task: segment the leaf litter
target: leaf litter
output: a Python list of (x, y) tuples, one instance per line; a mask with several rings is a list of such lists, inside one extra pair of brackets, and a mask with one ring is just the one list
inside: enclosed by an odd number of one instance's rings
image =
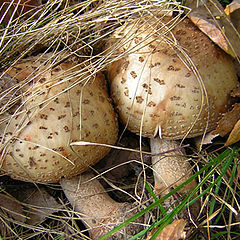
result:
[[(59, 62), (70, 57), (79, 57), (84, 59), (90, 52), (93, 60), (93, 68), (97, 71), (101, 70), (107, 65), (107, 61), (103, 61), (100, 56), (93, 56), (94, 53), (90, 46), (98, 42), (104, 33), (107, 34), (103, 37), (108, 37), (114, 25), (108, 24), (117, 20), (120, 25), (125, 21), (142, 14), (151, 13), (159, 6), (153, 7), (154, 3), (159, 3), (159, 1), (153, 1), (152, 6), (145, 1), (141, 1), (136, 4), (135, 1), (124, 2), (113, 1), (96, 8), (90, 8), (91, 10), (85, 14), (91, 3), (97, 2), (89, 0), (90, 4), (85, 3), (76, 5), (74, 8), (67, 7), (54, 10), (54, 5), (60, 2), (56, 1), (52, 4), (47, 4), (39, 8), (39, 16), (35, 23), (30, 22), (35, 18), (31, 18), (25, 22), (21, 22), (19, 18), (10, 23), (8, 29), (0, 29), (1, 36), (0, 41), (0, 63), (4, 67), (11, 66), (12, 62), (16, 61), (21, 58), (34, 54), (39, 51), (46, 52), (52, 48), (55, 52), (59, 51), (56, 57)], [(236, 25), (233, 29), (230, 21), (223, 15), (222, 10), (215, 1), (208, 1), (206, 5), (196, 7), (192, 5), (186, 5), (192, 8), (189, 18), (198, 26), (221, 47), (228, 53), (236, 58), (239, 58), (239, 36), (236, 32)], [(43, 188), (39, 189), (31, 189), (27, 195), (26, 203), (29, 208), (28, 221), (29, 224), (40, 224), (53, 213), (62, 207)], [(159, 239), (180, 239), (180, 236), (184, 236), (184, 229), (185, 223), (183, 220), (175, 221), (167, 226), (159, 237)], [(22, 214), (22, 221), (26, 221), (26, 216), (22, 210), (24, 206), (12, 197), (10, 201), (10, 206), (3, 206), (10, 211), (7, 212), (13, 219)], [(238, 123), (236, 114), (240, 107), (235, 107), (227, 121), (230, 126), (232, 131)], [(11, 211), (19, 208), (20, 213), (11, 216)], [(101, 24), (106, 27), (105, 31), (99, 30)], [(229, 17), (232, 12), (239, 10), (229, 10), (229, 14), (225, 11)], [(74, 14), (79, 9), (83, 14)], [(162, 4), (158, 4), (161, 9), (165, 8)], [(221, 127), (223, 132), (224, 125), (220, 122)], [(89, 39), (91, 44), (86, 44)], [(79, 48), (75, 47), (78, 44)]]
[(240, 33), (235, 27), (228, 17), (224, 12), (224, 10), (220, 4), (217, 0), (203, 0), (199, 1), (189, 0), (185, 4), (192, 9), (188, 16), (196, 26), (208, 36), (214, 42), (226, 52), (232, 56), (238, 59), (239, 63), (240, 51)]

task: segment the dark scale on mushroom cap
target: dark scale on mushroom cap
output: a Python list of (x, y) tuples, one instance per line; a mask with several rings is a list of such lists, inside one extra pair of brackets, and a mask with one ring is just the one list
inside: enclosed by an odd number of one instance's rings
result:
[[(48, 70), (42, 74), (41, 79), (46, 77), (48, 86), (36, 82), (34, 86), (35, 91), (28, 95), (23, 99), (25, 103), (19, 111), (26, 109), (31, 109), (30, 113), (24, 111), (15, 118), (11, 118), (6, 130), (6, 132), (12, 132), (12, 135), (3, 135), (3, 143), (7, 143), (11, 138), (12, 142), (8, 142), (5, 155), (3, 156), (2, 169), (12, 177), (26, 181), (43, 182), (58, 182), (63, 176), (68, 177), (76, 175), (84, 171), (90, 166), (94, 164), (106, 155), (110, 149), (105, 147), (97, 146), (70, 146), (71, 142), (84, 140), (82, 141), (110, 144), (114, 144), (117, 137), (117, 120), (112, 105), (111, 105), (106, 91), (105, 80), (102, 74), (97, 75), (95, 79), (83, 86), (83, 84), (75, 84), (73, 88), (69, 86), (80, 80), (74, 76), (71, 80), (63, 81), (59, 84), (54, 84), (50, 87), (52, 82), (55, 83), (57, 79), (68, 77), (67, 72), (69, 73), (68, 69), (79, 70), (78, 68), (74, 69), (72, 65), (64, 63), (55, 71)], [(34, 93), (39, 91), (46, 93), (39, 95)], [(15, 70), (13, 74), (17, 79), (17, 71)], [(20, 122), (22, 123), (16, 129), (16, 124)], [(24, 65), (21, 63), (21, 68), (24, 69)], [(19, 81), (24, 78), (21, 72), (21, 78)], [(46, 91), (41, 91), (45, 88), (49, 89)], [(25, 64), (30, 65), (26, 60)], [(31, 121), (30, 125), (26, 124)], [(63, 88), (65, 92), (61, 92)], [(94, 94), (100, 92), (101, 94)], [(39, 108), (40, 103), (42, 107)]]
[[(114, 46), (114, 36), (118, 42), (119, 31), (122, 35), (122, 49), (119, 49), (119, 53), (131, 49), (135, 46), (139, 49), (120, 60), (112, 63), (108, 68), (109, 78), (112, 96), (116, 105), (123, 123), (127, 125), (128, 129), (133, 132), (148, 137), (153, 137), (158, 133), (163, 137), (169, 139), (180, 139), (187, 136), (190, 137), (200, 135), (206, 130), (210, 130), (214, 128), (222, 112), (226, 111), (230, 91), (237, 85), (237, 78), (231, 58), (224, 53), (221, 49), (216, 46), (198, 29), (188, 20), (186, 19), (173, 28), (172, 32), (178, 41), (180, 48), (176, 48), (176, 50), (165, 41), (166, 38), (160, 34), (153, 37), (148, 37), (151, 33), (151, 21), (145, 22), (144, 33), (140, 23), (133, 23), (118, 29), (113, 35), (107, 46)], [(137, 45), (134, 40), (130, 41), (128, 36), (134, 36), (134, 33), (142, 38), (148, 39)], [(197, 69), (188, 64), (180, 50), (182, 48), (186, 52)], [(145, 86), (151, 86), (151, 92), (146, 91)], [(168, 22), (169, 18), (166, 17), (164, 22)], [(184, 64), (180, 58), (184, 59)], [(126, 67), (123, 63), (128, 63)], [(139, 130), (142, 125), (142, 131)], [(152, 48), (154, 44), (154, 52)]]

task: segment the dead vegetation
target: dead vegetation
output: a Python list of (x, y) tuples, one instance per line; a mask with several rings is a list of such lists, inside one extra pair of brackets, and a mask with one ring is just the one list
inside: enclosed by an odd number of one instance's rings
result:
[[(47, 184), (22, 182), (8, 177), (8, 172), (1, 171), (0, 184), (0, 238), (8, 239), (88, 239), (94, 230), (108, 232), (119, 224), (117, 239), (126, 239), (126, 226), (138, 225), (138, 231), (132, 231), (129, 239), (218, 239), (239, 239), (239, 215), (240, 211), (239, 200), (239, 145), (223, 148), (227, 139), (227, 144), (239, 141), (239, 115), (238, 106), (239, 98), (238, 91), (236, 88), (232, 94), (232, 99), (235, 104), (220, 122), (211, 144), (202, 145), (206, 143), (201, 136), (199, 149), (192, 140), (185, 140), (183, 147), (190, 143), (186, 149), (194, 173), (187, 183), (195, 178), (198, 184), (188, 195), (179, 195), (181, 185), (158, 199), (153, 190), (154, 184), (148, 139), (132, 135), (120, 121), (119, 138), (115, 146), (107, 146), (112, 151), (95, 166), (91, 167), (93, 181), (98, 179), (104, 187), (99, 194), (107, 192), (111, 197), (110, 201), (128, 203), (133, 209), (134, 215), (128, 215), (121, 219), (113, 215), (114, 221), (107, 222), (97, 220), (87, 212), (81, 212), (81, 208), (74, 209), (74, 201), (67, 199), (59, 183), (51, 183)], [(37, 1), (15, 1), (1, 1), (0, 14), (0, 92), (1, 168), (3, 169), (5, 155), (8, 151), (4, 142), (4, 127), (11, 119), (11, 115), (19, 111), (19, 104), (33, 89), (25, 91), (27, 86), (31, 86), (36, 80), (36, 74), (40, 75), (46, 71), (39, 72), (39, 67), (34, 68), (29, 76), (19, 81), (9, 75), (15, 65), (33, 56), (41, 60), (51, 68), (56, 67), (65, 62), (83, 66), (80, 72), (68, 74), (62, 81), (67, 83), (77, 75), (83, 84), (89, 80), (85, 73), (95, 76), (100, 71), (104, 72), (111, 63), (124, 57), (137, 49), (133, 49), (117, 54), (123, 46), (115, 44), (115, 49), (104, 49), (106, 42), (110, 40), (113, 32), (127, 22), (131, 23), (140, 19), (154, 18), (160, 14), (172, 17), (172, 22), (165, 24), (170, 30), (185, 18), (189, 17), (193, 22), (198, 23), (215, 42), (234, 58), (237, 66), (239, 62), (239, 33), (234, 23), (238, 20), (231, 21), (231, 13), (237, 10), (228, 10), (226, 15), (216, 1), (199, 1), (199, 6), (193, 1), (186, 1), (184, 6), (176, 1), (143, 0), (133, 1), (101, 0), (75, 1), (61, 0)], [(193, 215), (189, 207), (195, 201), (200, 201), (200, 209), (197, 215)], [(96, 193), (85, 193), (80, 200), (93, 198)], [(234, 136), (229, 139), (215, 135), (227, 135), (231, 130)], [(175, 155), (176, 148), (171, 151), (159, 154)], [(226, 117), (234, 120), (227, 120), (229, 129), (225, 134)], [(101, 206), (94, 197), (93, 206)], [(81, 179), (76, 182), (76, 191), (79, 187)], [(92, 145), (83, 141), (81, 145)], [(173, 35), (170, 43), (175, 44)], [(41, 96), (41, 92), (36, 91), (37, 95)], [(208, 23), (205, 19), (212, 19)]]

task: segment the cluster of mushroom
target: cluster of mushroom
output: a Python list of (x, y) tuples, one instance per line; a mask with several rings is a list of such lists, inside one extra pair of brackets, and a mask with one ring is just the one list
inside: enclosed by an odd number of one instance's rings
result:
[[(91, 217), (85, 219), (85, 223), (89, 228), (96, 229), (90, 232), (91, 238), (96, 239), (106, 232), (113, 225), (105, 227), (107, 220), (116, 225), (119, 216), (126, 210), (126, 204), (118, 204), (105, 194), (98, 181), (90, 181), (93, 176), (87, 173), (79, 175), (105, 156), (111, 150), (103, 144), (114, 145), (118, 134), (118, 127), (116, 115), (108, 95), (103, 75), (99, 73), (93, 77), (90, 73), (82, 71), (83, 67), (66, 62), (54, 67), (43, 57), (38, 56), (24, 60), (11, 68), (6, 73), (17, 81), (23, 92), (19, 97), (21, 103), (14, 113), (3, 113), (1, 117), (1, 138), (1, 170), (10, 176), (24, 181), (39, 182), (61, 182), (63, 189), (68, 197), (76, 200), (76, 210)], [(149, 137), (153, 154), (167, 151), (180, 146), (174, 141), (188, 137), (193, 137), (201, 135), (214, 128), (220, 116), (227, 108), (229, 92), (237, 85), (237, 77), (230, 57), (215, 45), (188, 20), (184, 20), (170, 30), (166, 24), (170, 19), (153, 19), (144, 22), (137, 20), (135, 22), (127, 23), (115, 31), (106, 45), (107, 53), (115, 51), (116, 56), (123, 56), (118, 60), (113, 62), (108, 66), (107, 71), (112, 96), (121, 121), (131, 131), (143, 137)], [(184, 182), (191, 174), (191, 165), (180, 150), (172, 156), (152, 156), (152, 161), (156, 193), (159, 194)], [(80, 141), (93, 142), (97, 145), (82, 146), (71, 144)], [(194, 181), (181, 190), (186, 193), (196, 185)], [(171, 33), (176, 37), (175, 42), (171, 40)], [(81, 183), (78, 189), (71, 188)], [(86, 200), (82, 196), (89, 196)], [(93, 216), (101, 212), (100, 216)], [(135, 230), (127, 234), (132, 235)]]

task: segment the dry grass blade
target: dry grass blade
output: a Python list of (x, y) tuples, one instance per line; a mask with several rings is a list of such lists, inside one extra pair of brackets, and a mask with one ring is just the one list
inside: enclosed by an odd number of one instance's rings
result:
[[(119, 54), (119, 50), (133, 40), (139, 33), (127, 34), (124, 39), (120, 36), (114, 47), (102, 48), (117, 29), (127, 23), (137, 22), (152, 29), (152, 33), (148, 35), (148, 40), (159, 34), (157, 39), (161, 39), (172, 49), (187, 68), (192, 70), (197, 77), (202, 97), (202, 104), (198, 114), (203, 110), (203, 104), (205, 99), (208, 106), (208, 95), (197, 68), (185, 48), (181, 47), (171, 31), (178, 24), (182, 21), (181, 13), (188, 15), (190, 9), (181, 5), (178, 1), (156, 0), (108, 0), (104, 1), (98, 0), (90, 0), (78, 2), (65, 0), (48, 0), (32, 8), (30, 12), (23, 12), (18, 16), (12, 17), (5, 23), (5, 17), (0, 15), (0, 131), (4, 134), (0, 138), (1, 163), (8, 152), (13, 139), (29, 144), (29, 148), (34, 147), (40, 147), (57, 155), (61, 155), (49, 146), (44, 146), (27, 139), (21, 140), (18, 136), (37, 115), (38, 108), (45, 109), (57, 98), (65, 94), (67, 99), (71, 99), (71, 90), (79, 84), (84, 86), (101, 71), (106, 69), (109, 64), (145, 47), (143, 42), (125, 52)], [(78, 219), (83, 214), (67, 208), (57, 214), (49, 214), (47, 221), (36, 226), (10, 219), (7, 215), (0, 215), (5, 227), (3, 236), (10, 239), (18, 238), (23, 239), (35, 238), (40, 239), (63, 237), (67, 239), (76, 239), (85, 238), (86, 228), (79, 227)], [(142, 140), (140, 136), (140, 151), (128, 148), (115, 147), (110, 143), (101, 143), (96, 141), (80, 140), (84, 132), (80, 132), (73, 142), (67, 139), (67, 143), (72, 149), (80, 145), (85, 148), (89, 146), (122, 149), (138, 153), (140, 160), (133, 160), (123, 164), (135, 162), (142, 167), (144, 172), (149, 166), (143, 162), (142, 154), (149, 153), (142, 151)], [(72, 63), (72, 67), (48, 82), (41, 83), (38, 88), (34, 88), (34, 83), (49, 73), (52, 69), (60, 67), (67, 62)], [(18, 75), (19, 79), (13, 73), (17, 71), (16, 67), (27, 59), (32, 59), (32, 67), (23, 71)], [(4, 137), (11, 122), (19, 116), (19, 121), (8, 141), (4, 142)], [(156, 27), (162, 24), (158, 17), (160, 13), (166, 16), (172, 15), (172, 20), (162, 25), (161, 31), (156, 31)], [(66, 86), (54, 95), (44, 98), (40, 98), (46, 92), (62, 85)], [(70, 158), (62, 154), (63, 159), (70, 164), (74, 165)], [(131, 197), (140, 204), (146, 204), (143, 199), (138, 200), (136, 196)], [(35, 98), (39, 99), (28, 108), (24, 107)], [(84, 108), (81, 103), (79, 109), (80, 116)], [(118, 186), (108, 182), (110, 186), (118, 190)], [(120, 190), (122, 194), (131, 195), (126, 190)], [(82, 126), (82, 118), (78, 122), (80, 130)], [(80, 93), (79, 102), (84, 98)], [(87, 212), (84, 217), (89, 220)], [(47, 86), (43, 91), (42, 86)], [(36, 62), (42, 62), (38, 66)], [(73, 116), (73, 110), (69, 114)], [(105, 174), (108, 170), (98, 176)], [(99, 228), (99, 225), (93, 227)]]
[[(155, 15), (162, 11), (168, 13), (169, 9), (174, 9), (178, 12), (178, 6), (175, 2), (155, 1), (107, 1), (95, 8), (93, 8), (89, 11), (85, 11), (87, 7), (96, 1), (88, 1), (88, 5), (84, 2), (77, 5), (62, 8), (62, 1), (49, 1), (38, 10), (41, 11), (40, 17), (33, 21), (31, 18), (26, 21), (10, 22), (8, 27), (0, 29), (1, 34), (0, 43), (0, 65), (4, 71), (0, 72), (1, 78), (5, 77), (8, 70), (22, 58), (43, 51), (42, 58), (47, 62), (51, 61), (53, 65), (57, 65), (61, 62), (70, 57), (74, 57), (78, 59), (77, 61), (86, 62), (86, 67), (84, 70), (93, 74), (103, 69), (113, 58), (98, 51), (100, 40), (108, 37), (116, 27), (127, 21), (148, 15)], [(31, 75), (21, 83), (13, 83), (13, 88), (2, 89), (1, 96), (1, 112), (8, 110), (13, 105), (21, 98), (21, 93), (25, 94), (22, 88), (33, 80), (30, 76), (35, 76), (34, 70)], [(52, 50), (55, 54), (50, 57), (44, 53)], [(178, 24), (175, 20), (172, 24)], [(13, 78), (10, 82), (14, 82)], [(18, 96), (14, 98), (17, 93)]]
[[(79, 55), (77, 54), (85, 47), (90, 47), (93, 43), (97, 39), (102, 38), (101, 34), (105, 28), (99, 29), (100, 24), (101, 26), (107, 25), (107, 21), (111, 22), (115, 21), (115, 24), (120, 24), (128, 18), (135, 18), (145, 14), (151, 13), (155, 10), (165, 8), (176, 3), (161, 1), (106, 1), (97, 7), (87, 11), (86, 9), (97, 1), (88, 1), (72, 6), (64, 7), (64, 1), (56, 1), (49, 1), (40, 8), (39, 9), (39, 16), (36, 20), (31, 18), (26, 21), (19, 21), (10, 23), (7, 27), (0, 30), (1, 35), (0, 42), (0, 64), (6, 65), (15, 58), (17, 53), (20, 58), (35, 52), (42, 48), (47, 49), (61, 50), (63, 53), (63, 49), (68, 50), (73, 54)], [(114, 26), (112, 23), (111, 26), (105, 26), (108, 30)], [(107, 34), (111, 34), (109, 30)]]

